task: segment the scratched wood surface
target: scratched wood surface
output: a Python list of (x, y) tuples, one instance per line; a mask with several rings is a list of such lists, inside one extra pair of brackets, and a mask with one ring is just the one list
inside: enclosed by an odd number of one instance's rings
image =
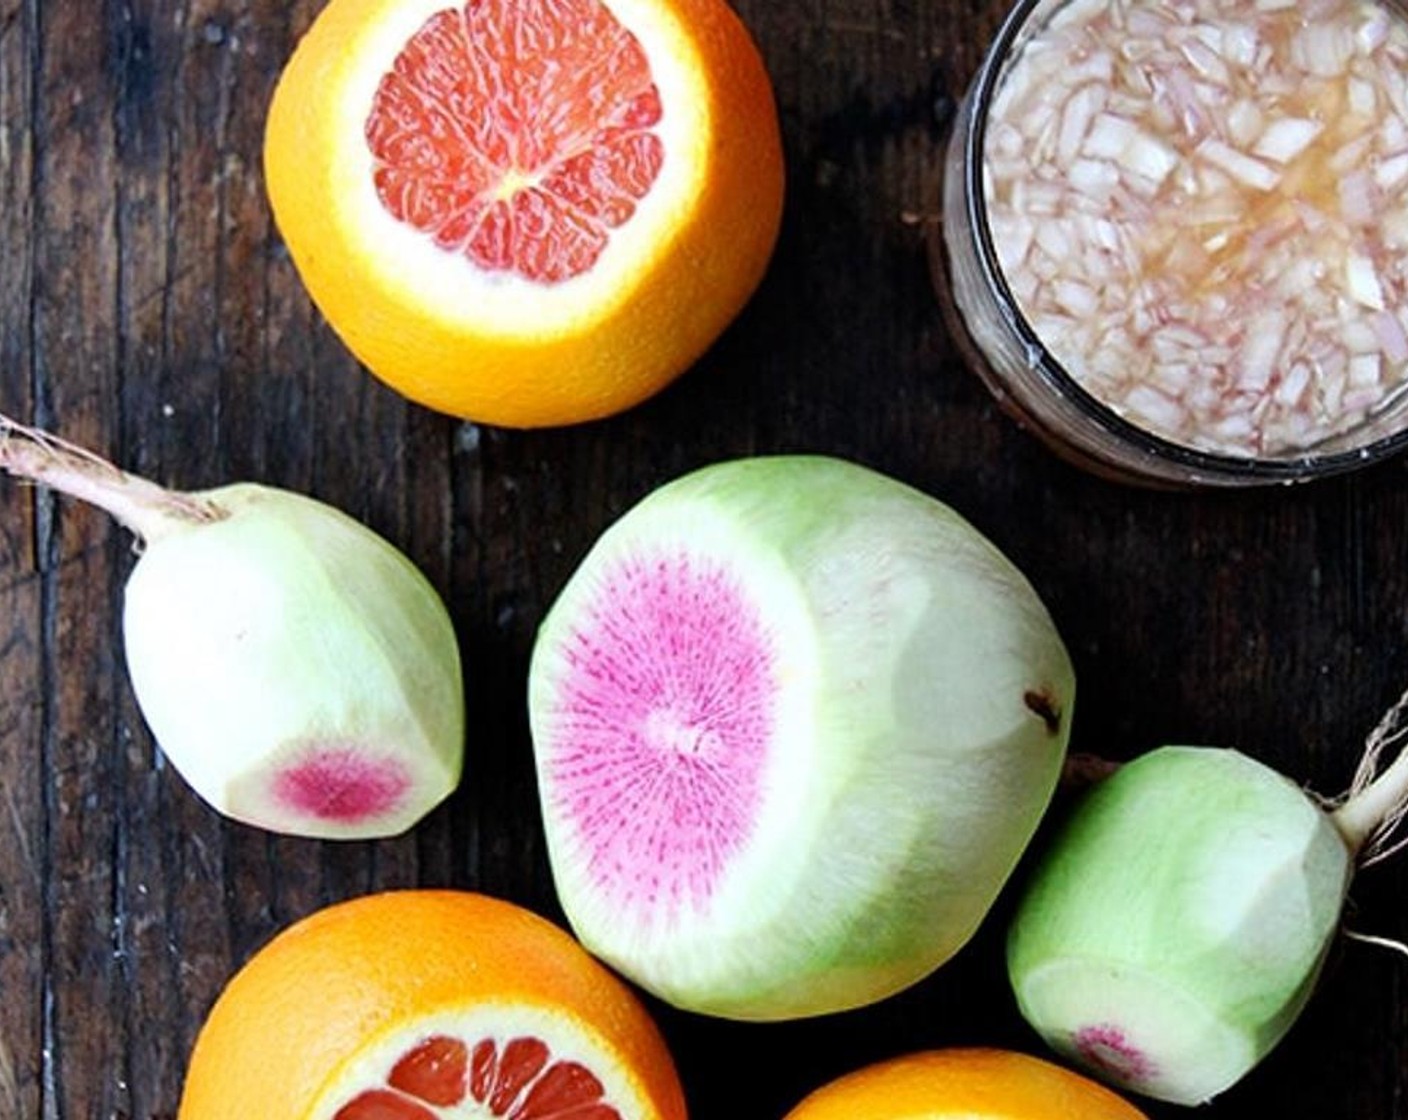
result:
[[(1120, 758), (1168, 740), (1239, 746), (1326, 793), (1347, 782), (1362, 736), (1408, 681), (1408, 462), (1297, 490), (1223, 495), (1143, 494), (1066, 468), (1007, 421), (960, 365), (929, 288), (923, 221), (934, 208), (944, 124), (999, 13), (981, 0), (739, 0), (774, 75), (790, 175), (784, 231), (767, 280), (741, 319), (684, 380), (632, 414), (575, 429), (522, 434), (463, 425), (402, 402), (360, 371), (310, 307), (270, 221), (258, 160), (264, 109), (280, 64), (319, 5), (313, 0), (0, 0), (0, 411), (50, 427), (164, 483), (195, 488), (246, 477), (308, 492), (358, 515), (407, 551), (448, 599), (465, 652), (471, 717), (467, 780), (452, 800), (405, 838), (340, 846), (271, 836), (223, 821), (198, 802), (158, 754), (129, 693), (120, 645), (121, 587), (134, 559), (130, 539), (97, 513), (8, 482), (0, 483), (0, 1118), (172, 1118), (189, 1049), (203, 1015), (231, 971), (285, 924), (325, 903), (380, 888), (441, 884), (489, 891), (558, 917), (537, 816), (522, 693), (533, 629), (577, 560), (609, 521), (656, 485), (696, 465), (752, 452), (822, 451), (863, 461), (950, 501), (1025, 568), (1064, 631), (1081, 678), (1074, 746)], [(947, 1043), (1039, 1047), (1015, 1015), (1000, 967), (1005, 898), (974, 944), (928, 982), (876, 1008), (801, 1024), (739, 1027), (655, 1008), (677, 1055), (697, 1118), (776, 1119), (809, 1088), (869, 1060)], [(1269, 1062), (1203, 1114), (1408, 1118), (1408, 963), (1384, 951), (1343, 943), (1308, 1014)], [(1355, 890), (1354, 929), (1408, 939), (1408, 874), (1400, 862), (1367, 873)]]

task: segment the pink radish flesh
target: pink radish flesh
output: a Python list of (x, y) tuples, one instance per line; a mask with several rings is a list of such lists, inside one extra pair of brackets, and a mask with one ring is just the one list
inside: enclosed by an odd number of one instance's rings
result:
[(350, 823), (365, 820), (392, 812), (412, 786), (412, 780), (404, 765), (395, 759), (371, 757), (354, 746), (325, 745), (306, 753), (296, 765), (279, 772), (273, 779), (273, 795), (283, 805), (301, 814), (323, 820)]
[(548, 758), (559, 807), (583, 846), (592, 878), (612, 905), (644, 916), (671, 918), (685, 905), (699, 909), (709, 901), (732, 859), (748, 842), (759, 811), (761, 776), (775, 724), (776, 660), (773, 642), (757, 606), (726, 567), (679, 550), (664, 556), (633, 555), (619, 559), (601, 584), (595, 604), (565, 643), (565, 667), (553, 714)]
[(1137, 1084), (1150, 1081), (1157, 1071), (1149, 1057), (1132, 1044), (1121, 1029), (1110, 1023), (1084, 1027), (1075, 1033), (1074, 1042), (1081, 1057), (1090, 1067), (1123, 1080), (1126, 1084)]

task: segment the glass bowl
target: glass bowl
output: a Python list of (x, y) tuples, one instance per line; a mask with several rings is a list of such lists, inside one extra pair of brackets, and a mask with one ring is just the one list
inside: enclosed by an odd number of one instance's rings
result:
[[(941, 221), (931, 245), (936, 281), (952, 332), (966, 358), (1006, 410), (1065, 458), (1106, 477), (1154, 486), (1244, 486), (1300, 482), (1361, 467), (1398, 453), (1408, 441), (1408, 357), (1390, 365), (1385, 390), (1370, 411), (1308, 441), (1272, 447), (1224, 447), (1160, 430), (1124, 405), (1092, 390), (1055, 355), (1015, 293), (1013, 278), (1005, 271), (994, 230), (991, 196), (994, 178), (986, 157), (990, 134), (1008, 125), (994, 115), (1001, 107), (1005, 88), (1035, 40), (1044, 51), (1052, 48), (1043, 38), (1068, 33), (1050, 21), (1086, 18), (1071, 11), (1173, 9), (1140, 0), (1111, 5), (1088, 0), (1020, 0), (1006, 18), (957, 111), (946, 157)], [(1397, 270), (1377, 293), (1385, 307), (1352, 307), (1393, 337), (1382, 345), (1401, 358), (1400, 331), (1384, 314), (1395, 314), (1408, 325), (1408, 252), (1399, 252)], [(1176, 183), (1196, 174), (1168, 156), (1169, 145), (1159, 138), (1133, 156), (1126, 150), (1115, 158), (1139, 167), (1129, 177), (1144, 191), (1160, 172)], [(1379, 9), (1408, 44), (1402, 11), (1388, 3)], [(1233, 179), (1234, 192), (1266, 198), (1265, 184), (1253, 178), (1252, 185)], [(1254, 306), (1276, 308), (1277, 296), (1259, 287), (1252, 295)], [(1102, 150), (1092, 124), (1077, 152)], [(1392, 195), (1408, 229), (1408, 188)], [(1204, 164), (1201, 147), (1194, 156), (1179, 155), (1183, 165)], [(1282, 171), (1274, 158), (1256, 156), (1254, 164)], [(1278, 368), (1269, 375), (1290, 390), (1287, 371)], [(1233, 177), (1216, 167), (1206, 174), (1210, 182)], [(1041, 97), (1056, 99), (1047, 76)], [(1150, 345), (1132, 353), (1141, 367)], [(1182, 209), (1175, 205), (1172, 220), (1183, 223)], [(1099, 200), (1083, 199), (1079, 205), (1095, 209)], [(1250, 150), (1273, 150), (1269, 139)], [(1291, 130), (1282, 125), (1275, 134), (1284, 140)], [(1247, 304), (1246, 290), (1233, 301)], [(1293, 198), (1287, 205), (1311, 208)], [(1242, 0), (1250, 12), (1256, 0)]]

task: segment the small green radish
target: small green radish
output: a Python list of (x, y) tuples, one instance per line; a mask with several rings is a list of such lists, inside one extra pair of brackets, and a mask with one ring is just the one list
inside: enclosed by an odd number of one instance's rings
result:
[(1356, 864), (1382, 856), (1384, 836), (1402, 813), (1408, 791), (1408, 755), (1401, 756), (1378, 779), (1373, 774), (1389, 722), (1377, 731), (1349, 794), (1331, 811), (1277, 772), (1237, 751), (1200, 747), (1163, 747), (1124, 765), (1082, 797), (1033, 871), (1009, 930), (1007, 968), (1022, 1014), (1053, 1048), (1089, 1071), (1129, 1091), (1185, 1105), (1203, 1103), (1237, 1082), (1283, 1038), (1308, 999), (1335, 933)]
[(979, 925), (1030, 838), (1054, 790), (1064, 757), (1075, 687), (1071, 664), (1049, 616), (1028, 582), (997, 549), (946, 505), (880, 474), (833, 458), (780, 456), (719, 463), (665, 485), (626, 514), (596, 544), (553, 605), (536, 642), (530, 673), (531, 722), (550, 858), (562, 905), (582, 942), (637, 983), (679, 1007), (736, 1019), (778, 1019), (820, 1014), (873, 1002), (923, 978), (964, 944)]
[(464, 696), (457, 639), (444, 605), (423, 575), (384, 539), (332, 507), (289, 491), (240, 483), (198, 493), (174, 492), (128, 474), (86, 451), (0, 416), (0, 470), (90, 502), (112, 515), (139, 538), (142, 552), (125, 587), (123, 625), (126, 659), (137, 702), (164, 754), (198, 794), (223, 815), (277, 832), (335, 839), (366, 839), (404, 832), (458, 784), (464, 748)]

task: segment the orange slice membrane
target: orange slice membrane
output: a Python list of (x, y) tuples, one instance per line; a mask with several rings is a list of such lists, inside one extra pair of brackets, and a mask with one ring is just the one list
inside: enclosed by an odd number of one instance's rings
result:
[(589, 271), (608, 246), (610, 232), (629, 221), (657, 178), (664, 160), (663, 142), (652, 129), (662, 118), (661, 100), (642, 46), (598, 0), (474, 0), (435, 14), (411, 37), (378, 87), (365, 128), (377, 196), (390, 214), (486, 271), (515, 273), (534, 282), (557, 283)]
[(395, 1063), (386, 1086), (365, 1090), (338, 1109), (333, 1120), (464, 1120), (495, 1116), (518, 1120), (621, 1120), (621, 1114), (605, 1098), (603, 1083), (581, 1062), (554, 1059), (548, 1045), (536, 1037), (516, 1037), (502, 1045), (494, 1039), (480, 1039), (471, 1046), (458, 1038), (435, 1034), (416, 1045)]

